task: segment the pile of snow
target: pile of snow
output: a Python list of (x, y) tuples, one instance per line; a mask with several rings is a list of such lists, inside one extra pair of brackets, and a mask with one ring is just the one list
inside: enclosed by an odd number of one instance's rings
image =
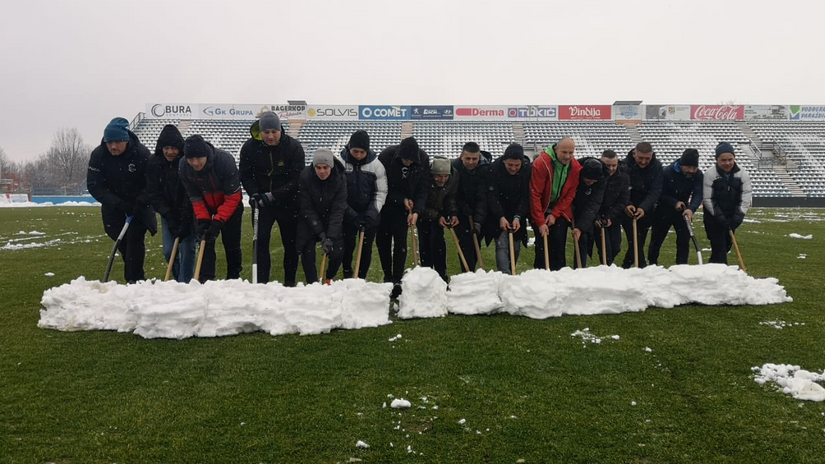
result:
[(799, 323), (800, 322), (788, 323), (782, 320), (777, 321), (762, 321), (758, 324), (763, 325), (771, 326), (780, 330), (786, 327), (797, 326), (805, 326), (805, 322)]
[[(596, 344), (600, 344), (604, 338), (609, 338), (602, 336), (598, 336), (590, 332), (590, 328), (585, 328), (581, 330), (578, 330), (571, 334), (571, 337), (581, 337), (583, 345), (586, 345), (588, 342)], [(613, 340), (619, 340), (621, 336), (617, 335), (613, 335), (608, 337)]]
[(28, 201), (23, 202), (7, 203), (0, 202), (0, 208), (20, 208), (43, 207), (50, 207), (54, 206), (65, 207), (76, 207), (101, 206), (100, 202), (84, 202), (70, 201), (58, 203), (47, 202), (39, 203)]
[(810, 240), (814, 237), (813, 236), (812, 234), (804, 236), (796, 233), (792, 233), (788, 235), (790, 238), (803, 239)]
[(402, 293), (399, 298), (399, 306), (398, 317), (404, 319), (442, 317), (447, 315), (447, 284), (441, 278), (436, 271), (430, 268), (418, 267), (406, 273), (402, 279)]
[(794, 399), (820, 402), (825, 401), (825, 388), (815, 382), (825, 382), (825, 371), (821, 374), (802, 370), (798, 365), (775, 364), (767, 363), (760, 367), (753, 367), (752, 369), (756, 374), (754, 379), (758, 384), (763, 385), (768, 382), (776, 383), (783, 393), (791, 395)]
[(113, 282), (88, 281), (82, 277), (67, 284), (45, 291), (41, 303), (39, 327), (63, 330), (112, 330), (135, 333), (146, 338), (165, 338), (212, 337), (259, 331), (273, 335), (326, 333), (334, 329), (355, 329), (389, 324), (388, 311), (391, 284), (368, 283), (362, 280), (351, 279), (335, 282), (328, 286), (318, 284), (288, 288), (274, 281), (264, 285), (255, 285), (242, 281), (211, 281), (206, 284), (146, 281), (131, 285), (119, 285)]

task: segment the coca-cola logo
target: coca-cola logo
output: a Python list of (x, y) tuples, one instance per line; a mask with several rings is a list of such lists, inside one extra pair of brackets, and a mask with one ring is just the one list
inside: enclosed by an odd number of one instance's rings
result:
[(692, 107), (692, 119), (697, 120), (733, 120), (744, 119), (744, 108), (740, 105), (700, 105)]

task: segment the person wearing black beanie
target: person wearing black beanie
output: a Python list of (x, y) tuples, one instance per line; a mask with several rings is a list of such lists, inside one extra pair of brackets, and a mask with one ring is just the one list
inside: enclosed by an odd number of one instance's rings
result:
[(690, 241), (690, 234), (686, 221), (692, 222), (694, 213), (702, 203), (703, 195), (703, 172), (698, 168), (699, 162), (699, 152), (695, 149), (690, 148), (685, 150), (679, 159), (663, 169), (662, 193), (654, 212), (651, 233), (651, 238), (648, 250), (648, 260), (650, 264), (657, 265), (660, 249), (666, 238), (671, 227), (676, 231), (676, 264), (688, 264)]
[(377, 232), (376, 241), (384, 277), (384, 282), (392, 282), (394, 286), (392, 297), (397, 298), (401, 291), (400, 283), (405, 269), (407, 256), (407, 238), (408, 228), (415, 226), (426, 204), (430, 177), (429, 168), (429, 157), (425, 151), (420, 148), (414, 137), (407, 137), (398, 145), (392, 145), (383, 150), (378, 158), (384, 166), (388, 182), (388, 192), (387, 199), (381, 211), (381, 219)]
[[(488, 212), (483, 228), (483, 237), (486, 243), (495, 242), (496, 269), (505, 274), (510, 274), (518, 261), (522, 244), (527, 245), (527, 227), (526, 220), (530, 210), (530, 186), (532, 167), (521, 146), (514, 143), (506, 148), (504, 154), (496, 159), (490, 166), (487, 183), (487, 196)], [(515, 262), (511, 261), (509, 241), (511, 231), (513, 236), (513, 257)]]
[(735, 232), (744, 220), (752, 201), (752, 188), (748, 171), (736, 163), (733, 146), (729, 143), (723, 142), (716, 147), (716, 165), (707, 171), (704, 177), (703, 190), (703, 201), (704, 211), (703, 220), (707, 236), (711, 244), (711, 255), (710, 262), (727, 264), (727, 255), (732, 245), (731, 232)]
[(592, 255), (592, 246), (594, 239), (594, 223), (598, 215), (604, 195), (606, 185), (605, 178), (605, 167), (597, 158), (586, 157), (578, 160), (582, 167), (580, 174), (580, 179), (572, 205), (572, 209), (575, 226), (572, 230), (573, 239), (578, 241), (582, 267), (586, 268), (588, 257)]

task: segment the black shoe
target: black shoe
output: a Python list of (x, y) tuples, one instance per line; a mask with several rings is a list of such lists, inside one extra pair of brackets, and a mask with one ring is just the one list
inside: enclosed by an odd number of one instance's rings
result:
[(285, 281), (283, 285), (285, 286), (283, 287), (296, 287), (296, 282), (294, 281)]
[(352, 270), (344, 270), (343, 273), (343, 277), (344, 279), (348, 279), (353, 278), (354, 273), (353, 272)]
[(393, 287), (392, 291), (390, 295), (391, 299), (397, 299), (400, 295), (402, 292), (402, 287), (400, 283), (395, 283)]

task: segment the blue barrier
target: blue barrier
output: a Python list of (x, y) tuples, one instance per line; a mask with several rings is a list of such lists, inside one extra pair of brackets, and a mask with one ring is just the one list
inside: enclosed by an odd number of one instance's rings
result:
[(30, 200), (34, 203), (45, 203), (50, 202), (56, 205), (67, 202), (78, 202), (93, 203), (97, 201), (91, 196), (32, 196)]

